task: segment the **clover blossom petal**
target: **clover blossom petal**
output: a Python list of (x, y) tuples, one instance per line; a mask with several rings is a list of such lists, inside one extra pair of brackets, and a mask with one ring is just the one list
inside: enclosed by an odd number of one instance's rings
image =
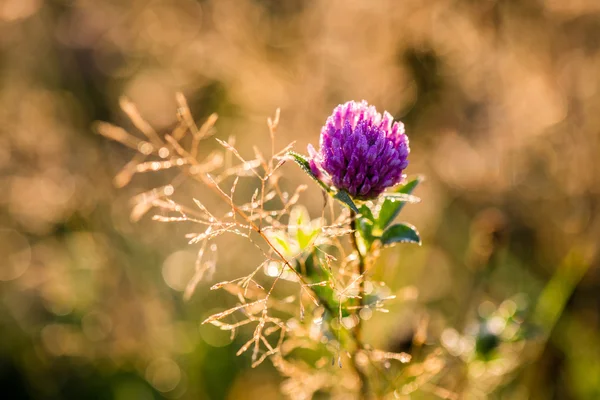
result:
[(382, 115), (364, 100), (360, 102), (351, 101), (337, 106), (322, 128), (320, 138), (320, 148), (318, 153), (312, 145), (308, 145), (309, 161), (312, 172), (319, 178), (332, 184), (339, 190), (344, 190), (356, 199), (365, 200), (376, 198), (388, 187), (398, 184), (402, 179), (403, 171), (408, 165), (408, 156), (410, 151), (408, 138), (404, 132), (404, 125), (400, 122), (394, 122), (392, 116), (386, 111)]

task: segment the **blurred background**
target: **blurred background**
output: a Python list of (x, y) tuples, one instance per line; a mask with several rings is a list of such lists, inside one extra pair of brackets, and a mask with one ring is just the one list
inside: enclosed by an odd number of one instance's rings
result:
[[(209, 314), (232, 305), (235, 299), (207, 290), (213, 282), (254, 269), (259, 259), (246, 244), (220, 255), (216, 276), (200, 285), (191, 300), (185, 303), (181, 295), (193, 270), (196, 250), (184, 240), (189, 227), (155, 223), (147, 215), (138, 222), (130, 222), (130, 197), (170, 179), (165, 175), (139, 175), (125, 189), (116, 189), (111, 181), (133, 153), (93, 133), (92, 122), (103, 119), (135, 131), (119, 107), (119, 96), (127, 95), (156, 130), (167, 133), (176, 123), (175, 92), (183, 91), (197, 120), (218, 112), (217, 137), (225, 140), (233, 134), (242, 153), (251, 152), (251, 145), (270, 146), (266, 118), (281, 108), (278, 147), (297, 140), (296, 150), (305, 153), (307, 143), (317, 143), (321, 125), (337, 103), (364, 99), (405, 122), (412, 149), (408, 174), (424, 174), (427, 179), (416, 192), (424, 201), (406, 208), (404, 218), (419, 227), (425, 245), (385, 251), (373, 274), (396, 291), (409, 290), (413, 295), (365, 325), (366, 341), (391, 350), (408, 350), (416, 321), (427, 320), (427, 342), (456, 353), (457, 335), (474, 335), (484, 363), (453, 365), (452, 372), (470, 367), (466, 385), (472, 398), (600, 399), (600, 281), (598, 252), (600, 233), (600, 5), (597, 0), (403, 0), (0, 0), (0, 380), (3, 399), (279, 399), (281, 378), (268, 362), (253, 370), (248, 356), (234, 356), (249, 333), (234, 338), (200, 322)], [(522, 324), (531, 324), (513, 360), (514, 367), (500, 373), (488, 368), (489, 354), (498, 347), (497, 329), (476, 329), (496, 307), (523, 310)], [(321, 194), (312, 186), (302, 201), (315, 216), (322, 210)], [(201, 198), (210, 206), (220, 206), (203, 188), (183, 188), (182, 196)], [(291, 186), (310, 181), (291, 165), (285, 165), (285, 181)], [(442, 376), (440, 385), (460, 379)]]

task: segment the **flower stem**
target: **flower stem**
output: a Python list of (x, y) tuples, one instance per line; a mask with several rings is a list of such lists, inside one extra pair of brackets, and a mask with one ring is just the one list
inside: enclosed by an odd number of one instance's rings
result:
[(360, 277), (359, 284), (359, 307), (357, 310), (357, 315), (358, 321), (352, 332), (356, 347), (352, 358), (354, 367), (360, 381), (360, 391), (362, 399), (367, 399), (369, 394), (368, 377), (361, 368), (357, 361), (357, 355), (364, 350), (364, 345), (362, 339), (362, 322), (359, 313), (364, 306), (364, 286), (365, 260), (363, 255), (360, 250), (356, 236), (356, 212), (351, 210), (351, 218), (350, 227), (352, 231), (350, 235), (352, 244), (358, 256), (358, 272)]

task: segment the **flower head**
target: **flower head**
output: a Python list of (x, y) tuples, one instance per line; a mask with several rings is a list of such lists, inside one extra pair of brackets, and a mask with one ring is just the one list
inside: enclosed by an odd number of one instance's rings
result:
[(319, 178), (330, 181), (337, 189), (347, 191), (352, 197), (363, 200), (376, 198), (387, 188), (401, 182), (403, 170), (408, 166), (409, 141), (404, 132), (404, 125), (400, 122), (394, 122), (392, 117), (388, 112), (384, 112), (383, 116), (364, 100), (360, 103), (352, 101), (337, 106), (321, 130), (319, 153), (312, 145), (308, 146), (311, 170)]

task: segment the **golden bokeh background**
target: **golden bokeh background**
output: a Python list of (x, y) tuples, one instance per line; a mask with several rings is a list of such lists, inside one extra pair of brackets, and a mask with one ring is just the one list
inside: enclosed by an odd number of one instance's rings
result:
[[(423, 202), (406, 208), (405, 218), (419, 227), (425, 245), (387, 250), (374, 273), (411, 299), (364, 326), (370, 343), (397, 349), (412, 336), (411, 320), (427, 312), (431, 342), (452, 346), (454, 330), (467, 325), (480, 304), (499, 304), (517, 295), (531, 304), (531, 319), (546, 330), (531, 341), (535, 356), (523, 357), (522, 364), (501, 382), (506, 397), (473, 383), (472, 398), (593, 399), (600, 398), (600, 278), (599, 273), (600, 187), (600, 3), (596, 0), (377, 0), (0, 0), (0, 380), (4, 398), (17, 399), (279, 399), (280, 378), (268, 364), (251, 370), (249, 358), (234, 356), (243, 338), (232, 340), (214, 327), (199, 325), (207, 315), (232, 305), (232, 299), (208, 291), (211, 282), (203, 282), (189, 302), (181, 297), (193, 269), (195, 250), (186, 244), (184, 227), (154, 223), (148, 216), (132, 223), (130, 197), (169, 179), (168, 175), (139, 175), (124, 189), (115, 188), (111, 179), (130, 158), (131, 152), (93, 133), (92, 122), (102, 119), (134, 130), (119, 108), (119, 97), (128, 96), (151, 126), (164, 133), (176, 124), (175, 92), (183, 91), (197, 120), (218, 112), (217, 137), (225, 140), (233, 134), (242, 152), (270, 144), (265, 120), (281, 107), (278, 145), (296, 141), (296, 150), (304, 152), (308, 143), (317, 143), (320, 127), (337, 103), (364, 99), (404, 121), (411, 143), (409, 174), (424, 174), (428, 179), (417, 191)], [(233, 250), (219, 254), (217, 279), (256, 267), (248, 246), (221, 242)], [(323, 198), (313, 187), (302, 200), (314, 214), (320, 212)], [(285, 166), (288, 186), (311, 182), (292, 166)], [(182, 192), (218, 207), (216, 199), (191, 185)]]

